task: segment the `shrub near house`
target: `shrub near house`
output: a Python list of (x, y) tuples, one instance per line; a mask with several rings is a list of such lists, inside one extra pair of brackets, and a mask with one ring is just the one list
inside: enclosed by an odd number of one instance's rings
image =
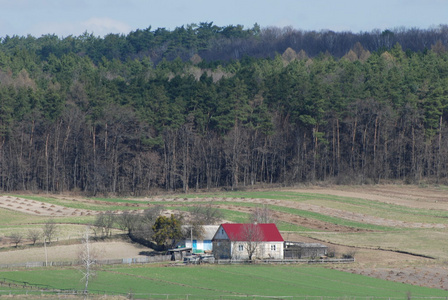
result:
[(262, 258), (283, 259), (283, 247), (284, 241), (275, 224), (271, 223), (263, 224), (230, 224), (226, 223), (221, 225), (213, 238), (213, 251), (216, 259), (247, 259), (251, 260), (255, 258)]

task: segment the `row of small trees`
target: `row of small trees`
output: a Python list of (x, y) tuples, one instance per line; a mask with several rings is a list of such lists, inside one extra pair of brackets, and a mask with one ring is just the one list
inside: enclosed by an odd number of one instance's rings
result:
[[(44, 224), (41, 229), (34, 228), (30, 229), (25, 233), (19, 231), (15, 232), (8, 236), (11, 241), (15, 246), (17, 248), (19, 244), (20, 244), (26, 239), (31, 242), (33, 246), (40, 240), (43, 239), (44, 244), (46, 242), (50, 243), (55, 237), (57, 233), (58, 228), (56, 223), (51, 219)], [(1, 237), (0, 240), (1, 242)]]
[[(125, 211), (119, 214), (108, 211), (103, 213), (98, 214), (92, 227), (93, 235), (95, 239), (111, 238), (114, 229), (118, 228), (124, 231), (131, 237), (148, 241), (154, 241), (157, 245), (165, 247), (173, 246), (175, 242), (181, 239), (189, 238), (192, 235), (197, 238), (202, 238), (204, 233), (201, 225), (217, 224), (222, 220), (223, 216), (222, 212), (217, 208), (209, 204), (191, 207), (186, 214), (172, 214), (168, 216), (161, 215), (164, 209), (162, 206), (157, 206), (144, 210), (143, 213), (134, 213), (131, 211)], [(43, 224), (42, 229), (35, 228), (29, 229), (26, 233), (18, 231), (11, 234), (9, 238), (16, 248), (26, 239), (34, 245), (41, 240), (50, 244), (57, 234), (58, 230), (58, 226), (52, 218)], [(269, 223), (274, 222), (272, 211), (265, 206), (255, 208), (251, 213), (248, 221), (251, 223)], [(189, 224), (190, 227), (182, 229), (182, 224)]]
[[(135, 213), (131, 211), (125, 211), (119, 214), (108, 212), (101, 213), (96, 218), (93, 229), (96, 238), (106, 238), (111, 236), (113, 228), (118, 228), (126, 232), (130, 237), (135, 239), (154, 242), (158, 245), (166, 248), (174, 245), (175, 242), (191, 235), (191, 233), (198, 238), (202, 237), (203, 233), (201, 225), (212, 224), (217, 224), (222, 218), (222, 214), (220, 210), (210, 204), (191, 207), (186, 214), (172, 214), (169, 216), (162, 215), (163, 207), (159, 206), (155, 206), (145, 210), (141, 213)], [(182, 224), (190, 224), (192, 228), (182, 230)]]

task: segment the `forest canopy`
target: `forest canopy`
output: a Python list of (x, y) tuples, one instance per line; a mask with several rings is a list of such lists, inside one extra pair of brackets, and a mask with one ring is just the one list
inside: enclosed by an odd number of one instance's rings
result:
[(259, 184), (291, 184), (329, 180), (339, 183), (373, 183), (385, 180), (447, 182), (448, 168), (447, 108), (448, 100), (448, 25), (430, 29), (400, 29), (362, 33), (301, 31), (290, 28), (261, 28), (257, 24), (247, 30), (241, 25), (217, 26), (212, 23), (200, 23), (179, 27), (171, 31), (162, 28), (137, 30), (125, 35), (109, 34), (102, 38), (86, 33), (80, 36), (4, 37), (0, 39), (0, 189), (4, 191), (22, 190), (55, 192), (76, 191), (92, 194), (150, 194), (156, 189), (187, 191), (191, 189), (236, 188)]

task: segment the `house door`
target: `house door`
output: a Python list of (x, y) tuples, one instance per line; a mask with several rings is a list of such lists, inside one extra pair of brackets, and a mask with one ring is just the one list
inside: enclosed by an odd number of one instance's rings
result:
[(194, 254), (196, 249), (197, 251), (197, 240), (193, 240), (192, 249), (192, 251)]

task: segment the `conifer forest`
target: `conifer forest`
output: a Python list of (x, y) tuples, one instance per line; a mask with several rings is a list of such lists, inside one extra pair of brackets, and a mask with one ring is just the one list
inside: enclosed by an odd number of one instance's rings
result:
[(254, 185), (292, 185), (302, 183), (326, 181), (342, 184), (361, 184), (397, 180), (407, 183), (431, 182), (448, 185), (448, 25), (426, 29), (404, 28), (359, 33), (322, 31), (303, 31), (290, 28), (262, 28), (257, 24), (247, 29), (239, 25), (219, 26), (206, 22), (178, 27), (173, 30), (150, 28), (133, 31), (126, 35), (112, 34), (100, 37), (87, 33), (80, 36), (6, 36), (0, 38), (0, 191), (77, 192), (93, 195), (146, 195), (158, 190), (184, 192), (216, 188), (239, 189)]

